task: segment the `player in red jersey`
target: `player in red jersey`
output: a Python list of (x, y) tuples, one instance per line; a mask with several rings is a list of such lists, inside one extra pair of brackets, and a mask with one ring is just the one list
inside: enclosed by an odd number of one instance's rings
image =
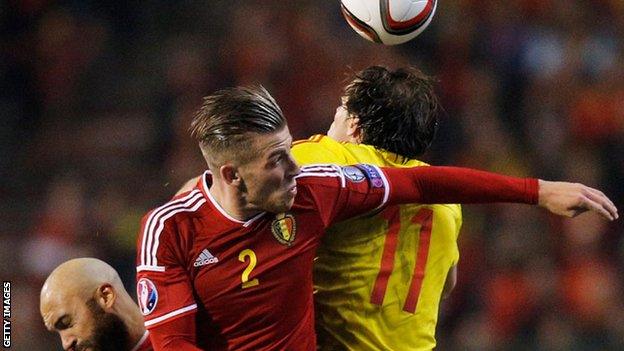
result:
[(40, 302), (40, 309), (45, 325), (49, 330), (59, 332), (64, 350), (80, 351), (84, 350), (103, 351), (153, 351), (150, 340), (143, 324), (142, 316), (136, 304), (126, 291), (117, 272), (105, 262), (92, 258), (80, 258), (68, 261), (60, 265), (49, 275), (41, 291)]
[(535, 179), (521, 179), (454, 167), (422, 167), (399, 169), (383, 169), (367, 165), (346, 166), (318, 165), (298, 168), (290, 153), (292, 138), (280, 109), (270, 95), (262, 88), (235, 88), (220, 91), (206, 98), (192, 125), (192, 133), (198, 140), (209, 169), (201, 178), (196, 188), (149, 212), (143, 219), (137, 250), (137, 284), (139, 303), (155, 350), (316, 350), (312, 296), (312, 266), (316, 248), (325, 228), (338, 221), (377, 210), (386, 205), (403, 203), (512, 202), (539, 204), (555, 213), (569, 215), (591, 209), (613, 220), (617, 211), (608, 198), (598, 191), (578, 184), (539, 181)]

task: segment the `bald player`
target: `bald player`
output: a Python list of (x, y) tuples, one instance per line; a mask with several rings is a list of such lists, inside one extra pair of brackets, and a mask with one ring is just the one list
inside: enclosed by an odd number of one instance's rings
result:
[(111, 266), (100, 260), (92, 258), (81, 258), (68, 261), (57, 267), (49, 276), (43, 286), (40, 297), (40, 311), (47, 329), (59, 332), (64, 350), (80, 351), (84, 350), (101, 351), (109, 350), (122, 351), (149, 351), (153, 349), (143, 323), (143, 317), (137, 305), (126, 291), (118, 274)]

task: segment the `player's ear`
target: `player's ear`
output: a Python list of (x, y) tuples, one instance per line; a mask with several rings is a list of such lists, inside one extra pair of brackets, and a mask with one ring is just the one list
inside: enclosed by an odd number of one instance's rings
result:
[(353, 142), (360, 143), (362, 138), (361, 128), (359, 126), (359, 118), (357, 117), (352, 117), (354, 118), (349, 118), (347, 121), (347, 134), (351, 141)]
[(117, 296), (115, 291), (113, 287), (109, 284), (104, 284), (97, 288), (95, 299), (100, 306), (103, 310), (108, 311), (112, 310), (115, 301)]
[(219, 170), (221, 178), (231, 185), (238, 186), (240, 183), (240, 176), (237, 168), (230, 164), (226, 164), (222, 166), (221, 166)]

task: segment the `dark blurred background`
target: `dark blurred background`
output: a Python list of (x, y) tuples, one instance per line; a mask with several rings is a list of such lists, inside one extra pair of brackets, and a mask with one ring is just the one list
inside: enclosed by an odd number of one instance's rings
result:
[[(432, 24), (420, 37), (396, 48), (369, 43), (355, 34), (340, 17), (338, 0), (252, 1), (217, 0), (205, 1), (72, 1), (26, 0), (0, 2), (0, 276), (13, 282), (13, 349), (34, 351), (60, 349), (58, 338), (45, 330), (38, 311), (38, 294), (44, 279), (57, 264), (72, 257), (95, 256), (112, 264), (121, 274), (129, 291), (134, 294), (134, 242), (142, 213), (169, 198), (184, 181), (204, 170), (203, 160), (187, 129), (202, 96), (222, 87), (260, 82), (272, 92), (288, 117), (293, 135), (300, 138), (327, 131), (348, 73), (376, 63), (396, 68), (410, 63), (437, 77), (445, 111), (435, 147), (423, 157), (428, 162), (472, 167), (511, 174), (581, 182), (604, 190), (623, 210), (624, 200), (624, 3), (620, 0), (442, 0)], [(623, 219), (611, 224), (593, 215), (561, 220), (529, 206), (465, 206), (458, 287), (442, 307), (438, 330), (439, 350), (624, 350), (624, 264)]]

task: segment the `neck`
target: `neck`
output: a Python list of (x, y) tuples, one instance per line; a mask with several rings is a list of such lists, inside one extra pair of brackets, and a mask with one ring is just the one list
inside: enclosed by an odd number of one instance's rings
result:
[(209, 191), (212, 196), (217, 203), (228, 215), (237, 220), (242, 221), (246, 221), (264, 211), (253, 206), (248, 202), (243, 194), (235, 188), (227, 185), (220, 181), (213, 178), (213, 184), (210, 186)]
[(358, 135), (354, 134), (349, 135), (349, 143), (356, 144), (360, 144), (362, 140), (361, 133), (356, 134)]
[(119, 299), (125, 301), (120, 301), (118, 311), (118, 315), (121, 316), (126, 326), (127, 326), (130, 338), (130, 344), (129, 346), (131, 350), (140, 340), (143, 336), (145, 332), (144, 322), (143, 317), (140, 312), (138, 307), (132, 300), (128, 295), (127, 300), (123, 298)]

